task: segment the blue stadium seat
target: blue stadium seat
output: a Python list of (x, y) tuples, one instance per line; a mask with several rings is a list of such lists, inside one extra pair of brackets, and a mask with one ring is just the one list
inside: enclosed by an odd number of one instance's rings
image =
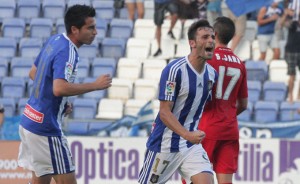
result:
[(255, 102), (261, 99), (261, 97), (262, 85), (260, 81), (252, 81), (248, 80), (247, 82), (248, 88), (248, 100), (251, 102)]
[(248, 122), (252, 120), (253, 110), (253, 103), (249, 102), (248, 103), (247, 109), (237, 116), (238, 121), (244, 121)]
[(245, 66), (247, 70), (247, 79), (250, 80), (258, 80), (262, 82), (263, 82), (267, 79), (268, 75), (268, 67), (265, 61), (255, 61), (247, 60)]
[(15, 39), (13, 38), (7, 38), (2, 37), (1, 39), (0, 37), (0, 57), (4, 57), (8, 59), (10, 59), (15, 56), (16, 56), (17, 48), (17, 43)]
[(287, 94), (287, 87), (285, 83), (283, 82), (278, 82), (266, 81), (263, 85), (263, 99), (266, 101), (275, 101), (280, 102), (285, 101)]
[(81, 82), (82, 82), (84, 78), (89, 77), (90, 73), (90, 62), (88, 58), (84, 58), (80, 57), (80, 59), (78, 63), (77, 69), (77, 73), (76, 77), (80, 83)]
[(32, 18), (30, 22), (30, 37), (35, 38), (40, 38), (44, 40), (51, 36), (52, 32), (53, 23), (52, 19), (48, 18)]
[(3, 22), (2, 27), (3, 37), (10, 37), (15, 38), (18, 43), (23, 36), (24, 38), (25, 32), (25, 23), (24, 19), (20, 18), (6, 18), (2, 20), (4, 21)]
[(59, 18), (65, 17), (64, 16), (64, 14), (66, 5), (65, 0), (43, 0), (42, 8), (43, 12), (43, 17), (46, 18), (50, 18), (54, 21), (55, 21)]
[(8, 75), (8, 68), (9, 70), (8, 65), (8, 59), (1, 57), (0, 58), (0, 82), (2, 78)]
[(4, 98), (0, 98), (0, 104), (2, 104), (4, 106), (5, 110), (4, 114), (6, 118), (7, 117), (10, 117), (15, 116), (16, 112), (16, 102), (14, 98), (10, 98), (2, 97)]
[(24, 18), (26, 23), (29, 23), (32, 18), (36, 18), (40, 16), (40, 11), (41, 1), (39, 0), (18, 0), (17, 6), (18, 16), (18, 17), (23, 18)]
[[(106, 97), (107, 95), (107, 91), (106, 89), (104, 90), (96, 90), (91, 92), (85, 93), (81, 96), (84, 96), (82, 97), (86, 99), (87, 98), (92, 98), (96, 100), (97, 102), (101, 99)], [(86, 83), (93, 82), (97, 79), (96, 78), (88, 77), (89, 78), (85, 78), (83, 81), (83, 83)]]
[(66, 32), (64, 23), (64, 19), (62, 18), (58, 18), (56, 21), (55, 25), (56, 27), (56, 33), (62, 33)]
[(298, 109), (300, 109), (300, 102), (296, 102), (292, 103), (285, 101), (280, 104), (279, 115), (280, 121), (293, 121), (300, 120), (300, 114), (298, 113)]
[(95, 118), (97, 106), (97, 102), (95, 99), (77, 98), (73, 100), (73, 118), (76, 119), (91, 119)]
[(8, 98), (14, 98), (17, 100), (20, 98), (25, 97), (25, 93), (26, 85), (24, 78), (20, 77), (4, 77), (2, 80), (2, 86), (1, 90), (2, 92), (2, 96)]
[(21, 77), (25, 79), (25, 81), (28, 81), (29, 77), (29, 72), (34, 62), (34, 59), (30, 58), (18, 57), (14, 57), (13, 59), (12, 57), (10, 70), (11, 72), (11, 76), (16, 77)]
[(40, 51), (42, 47), (43, 43), (42, 39), (40, 38), (22, 38), (20, 41), (19, 50), (20, 56), (23, 57), (27, 57), (36, 58)]
[[(119, 12), (119, 18), (124, 19), (128, 19), (128, 9), (125, 7), (122, 8), (118, 10)], [(135, 19), (137, 17), (136, 14), (137, 16), (137, 12), (135, 15)]]
[(74, 5), (79, 4), (83, 5), (83, 4), (87, 5), (91, 5), (91, 1), (89, 0), (68, 0), (67, 2), (67, 6), (68, 8)]
[(113, 19), (115, 15), (114, 2), (115, 1), (93, 1), (92, 4), (96, 11), (96, 18), (99, 18), (107, 20), (109, 22)]
[(91, 76), (93, 77), (97, 77), (104, 74), (110, 74), (111, 77), (115, 76), (116, 66), (117, 61), (113, 58), (94, 58), (94, 60), (92, 62), (92, 67)]
[(11, 18), (15, 17), (16, 3), (16, 1), (14, 0), (0, 0), (0, 23), (2, 23), (2, 20), (5, 18)]
[(108, 27), (108, 23), (107, 20), (99, 18), (97, 18), (96, 21), (96, 27), (97, 33), (96, 37), (98, 42), (101, 43), (103, 39), (107, 36)]
[(274, 122), (278, 121), (278, 114), (279, 106), (277, 102), (265, 101), (259, 101), (255, 103), (254, 110), (254, 118), (255, 122), (263, 123)]
[(97, 57), (99, 52), (98, 51), (98, 43), (96, 39), (89, 45), (85, 45), (87, 44), (82, 45), (78, 50), (78, 53), (80, 57), (88, 58), (91, 59)]
[(102, 42), (102, 44), (100, 48), (101, 56), (104, 57), (110, 57), (118, 59), (121, 57), (123, 57), (125, 53), (125, 48), (126, 44), (124, 39), (110, 38), (104, 38)]
[(28, 98), (20, 98), (17, 104), (17, 111), (19, 115), (23, 114), (23, 112), (28, 100)]
[(73, 121), (68, 122), (66, 127), (66, 131), (65, 129), (67, 135), (88, 135), (88, 129), (89, 123), (84, 121), (73, 120)]
[(129, 19), (112, 19), (110, 24), (109, 35), (112, 38), (122, 38), (127, 40), (128, 38), (132, 36), (133, 25), (133, 21)]
[(105, 130), (113, 124), (113, 121), (101, 120), (100, 120), (96, 122), (91, 122), (89, 123), (89, 127), (88, 131), (89, 135), (96, 135), (101, 131)]
[(28, 80), (27, 85), (26, 92), (26, 96), (30, 97), (29, 96), (31, 95), (33, 87), (33, 81), (32, 80)]

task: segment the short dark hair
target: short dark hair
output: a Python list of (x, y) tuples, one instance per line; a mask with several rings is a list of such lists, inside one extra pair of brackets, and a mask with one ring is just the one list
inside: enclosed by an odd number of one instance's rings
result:
[(96, 13), (95, 9), (93, 7), (85, 5), (79, 5), (77, 4), (73, 6), (69, 7), (65, 15), (64, 20), (66, 31), (69, 35), (71, 32), (71, 27), (74, 26), (80, 29), (85, 23), (86, 18), (91, 17), (95, 17)]
[(212, 28), (213, 30), (213, 28), (209, 23), (207, 20), (202, 19), (200, 20), (199, 20), (195, 22), (189, 27), (188, 34), (188, 39), (190, 40), (194, 40), (196, 35), (196, 33), (198, 29), (198, 28), (205, 27)]
[(222, 44), (226, 44), (227, 45), (233, 37), (235, 33), (235, 27), (234, 23), (230, 18), (222, 16), (223, 17), (220, 17), (216, 18), (214, 25), (213, 24), (214, 29), (217, 34), (218, 39)]

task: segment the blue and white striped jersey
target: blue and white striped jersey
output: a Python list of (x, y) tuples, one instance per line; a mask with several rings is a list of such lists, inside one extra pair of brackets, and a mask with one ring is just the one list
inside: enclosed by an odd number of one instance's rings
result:
[[(159, 101), (174, 101), (172, 112), (182, 125), (189, 131), (196, 131), (198, 128), (198, 123), (203, 111), (204, 106), (207, 100), (211, 98), (211, 90), (218, 77), (217, 73), (213, 67), (206, 63), (203, 72), (200, 74), (195, 70), (188, 60), (188, 56), (180, 58), (169, 63), (162, 72), (159, 87)], [(167, 127), (165, 125), (160, 118), (158, 114), (155, 120), (155, 125), (147, 143), (147, 149), (158, 152), (179, 152), (192, 146), (192, 144), (181, 137)]]
[(74, 82), (77, 71), (77, 63), (79, 59), (77, 48), (65, 34), (54, 35), (47, 40), (38, 56), (37, 57), (34, 63), (37, 68), (31, 95), (25, 107), (21, 122), (20, 124), (29, 131), (36, 134), (44, 136), (58, 136), (62, 135), (61, 127), (61, 123), (67, 99), (66, 97), (56, 97), (53, 93), (53, 81), (56, 79), (64, 79), (69, 82)]

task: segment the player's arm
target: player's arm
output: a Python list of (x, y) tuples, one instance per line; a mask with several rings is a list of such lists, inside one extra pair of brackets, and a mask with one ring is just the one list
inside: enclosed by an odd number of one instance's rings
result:
[(172, 108), (174, 103), (170, 101), (160, 101), (160, 108), (159, 115), (160, 113), (160, 118), (167, 127), (185, 139), (195, 144), (199, 144), (205, 136), (205, 133), (201, 131), (198, 131), (190, 132), (181, 125), (180, 123), (171, 111)]
[(37, 69), (35, 65), (32, 65), (32, 66), (29, 73), (29, 78), (33, 80), (34, 80), (36, 73)]
[(70, 83), (68, 82), (64, 79), (55, 79), (53, 82), (53, 94), (56, 96), (71, 96), (78, 95), (92, 91), (105, 89), (111, 86), (112, 78), (107, 74), (108, 75), (103, 75), (98, 77), (94, 82), (88, 83), (79, 84), (77, 83)]
[(247, 109), (248, 102), (248, 98), (240, 98), (238, 99), (237, 100), (237, 115), (238, 115), (243, 112), (243, 111)]

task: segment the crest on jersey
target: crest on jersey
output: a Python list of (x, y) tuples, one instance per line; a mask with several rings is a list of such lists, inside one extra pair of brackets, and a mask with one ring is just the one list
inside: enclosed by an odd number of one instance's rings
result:
[(166, 81), (165, 95), (170, 96), (174, 96), (176, 84), (176, 82), (170, 81)]
[(65, 79), (69, 81), (70, 78), (72, 74), (73, 70), (73, 66), (70, 62), (66, 62), (65, 71)]
[(208, 91), (211, 91), (213, 86), (213, 83), (210, 79), (208, 82)]
[(155, 183), (157, 183), (159, 178), (159, 175), (152, 174), (150, 180), (150, 182)]

